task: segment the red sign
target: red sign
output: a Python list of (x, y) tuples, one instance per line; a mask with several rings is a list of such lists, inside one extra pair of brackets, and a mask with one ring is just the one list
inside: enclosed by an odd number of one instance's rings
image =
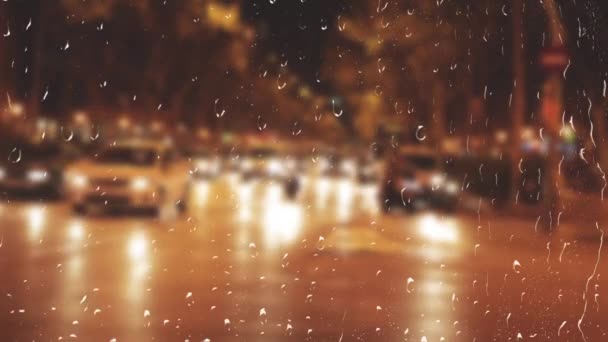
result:
[(542, 68), (549, 72), (563, 72), (569, 63), (569, 55), (565, 47), (551, 47), (543, 49), (539, 57), (539, 62)]
[(552, 99), (544, 99), (541, 103), (541, 116), (546, 127), (553, 132), (558, 132), (560, 127), (560, 104), (556, 100)]

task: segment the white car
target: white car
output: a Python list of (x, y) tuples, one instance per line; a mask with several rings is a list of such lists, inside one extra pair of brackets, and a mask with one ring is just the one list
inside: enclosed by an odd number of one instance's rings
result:
[(172, 148), (163, 143), (143, 141), (132, 141), (110, 145), (93, 157), (79, 161), (67, 167), (64, 179), (65, 192), (68, 199), (76, 211), (83, 213), (92, 208), (146, 208), (153, 209), (158, 214), (163, 207), (176, 206), (181, 209), (185, 209), (188, 192), (189, 178), (189, 163), (179, 158)]
[(280, 179), (286, 177), (288, 169), (285, 161), (281, 158), (280, 154), (277, 150), (270, 148), (263, 147), (261, 148), (255, 148), (251, 150), (241, 163), (241, 171), (245, 179), (253, 178), (257, 177), (261, 178)]
[(192, 149), (187, 152), (188, 158), (191, 164), (190, 169), (191, 167), (190, 173), (193, 177), (201, 179), (210, 178), (214, 178), (220, 175), (221, 171), (222, 162), (219, 156), (215, 154), (208, 150), (199, 148), (197, 149)]
[(381, 199), (384, 211), (389, 211), (392, 206), (403, 206), (412, 210), (421, 204), (436, 206), (451, 210), (456, 206), (460, 189), (457, 183), (444, 172), (440, 155), (428, 147), (416, 145), (401, 147), (391, 158), (386, 168), (386, 173), (381, 194)]

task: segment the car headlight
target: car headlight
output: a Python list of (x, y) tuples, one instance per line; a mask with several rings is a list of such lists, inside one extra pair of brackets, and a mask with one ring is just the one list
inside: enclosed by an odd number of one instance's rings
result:
[(220, 167), (219, 163), (220, 162), (216, 160), (212, 160), (202, 159), (203, 160), (198, 160), (195, 165), (196, 165), (196, 169), (200, 172), (206, 172), (215, 173), (219, 172)]
[(48, 176), (47, 171), (42, 169), (32, 169), (27, 172), (26, 176), (28, 180), (32, 182), (37, 183), (44, 181)]
[(197, 160), (195, 164), (197, 169), (200, 171), (206, 171), (208, 168), (209, 170), (210, 165), (209, 161), (205, 159), (199, 159), (201, 160)]
[(67, 180), (68, 180), (70, 186), (74, 187), (75, 188), (82, 188), (86, 186), (88, 182), (88, 178), (84, 175), (76, 173), (72, 174), (68, 174)]
[(373, 175), (375, 170), (374, 169), (371, 165), (366, 165), (361, 168), (361, 174), (366, 175)]
[(454, 194), (458, 192), (458, 184), (455, 183), (457, 182), (449, 181), (446, 183), (445, 190), (448, 194)]
[(245, 159), (242, 161), (242, 165), (241, 165), (244, 170), (248, 170), (252, 168), (253, 166), (253, 162), (249, 159)]
[(354, 162), (351, 160), (346, 160), (341, 163), (341, 168), (343, 172), (350, 173), (354, 171), (356, 167)]
[(319, 168), (324, 171), (324, 170), (328, 169), (330, 164), (326, 157), (322, 157), (318, 160), (319, 164)]
[(297, 162), (293, 159), (288, 159), (286, 162), (286, 167), (291, 170), (295, 169), (297, 166)]
[(131, 188), (137, 191), (141, 191), (146, 189), (150, 186), (150, 182), (148, 178), (144, 177), (135, 177), (131, 182)]
[(277, 160), (269, 160), (268, 163), (267, 168), (270, 173), (278, 173), (282, 172), (282, 164)]
[(437, 188), (443, 185), (445, 181), (445, 179), (443, 175), (439, 174), (436, 174), (432, 176), (431, 180), (431, 184), (433, 188)]
[(421, 185), (417, 180), (413, 179), (404, 178), (400, 180), (400, 188), (405, 190), (412, 191), (418, 191), (421, 189)]

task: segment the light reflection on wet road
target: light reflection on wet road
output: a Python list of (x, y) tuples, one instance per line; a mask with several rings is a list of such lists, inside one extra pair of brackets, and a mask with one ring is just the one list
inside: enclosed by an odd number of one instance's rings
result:
[[(173, 212), (158, 219), (136, 215), (98, 215), (76, 218), (65, 204), (17, 201), (0, 205), (0, 267), (2, 275), (0, 286), (0, 340), (53, 340), (75, 337), (84, 340), (221, 340), (369, 340), (461, 340), (465, 341), (516, 340), (519, 333), (526, 339), (533, 335), (542, 340), (556, 340), (559, 326), (565, 321), (558, 338), (575, 341), (581, 336), (576, 324), (582, 311), (581, 295), (596, 251), (593, 242), (573, 244), (559, 263), (555, 254), (548, 264), (542, 262), (546, 256), (545, 241), (528, 233), (534, 222), (493, 220), (495, 241), (488, 240), (475, 215), (432, 213), (382, 215), (378, 208), (376, 187), (346, 180), (306, 178), (302, 191), (296, 199), (288, 199), (281, 184), (264, 181), (242, 182), (233, 174), (214, 181), (198, 183), (192, 187), (189, 213), (179, 216)], [(582, 323), (588, 337), (602, 338), (605, 330), (600, 306), (593, 305)], [(600, 278), (591, 281), (593, 294), (600, 294)], [(516, 258), (523, 264), (520, 273), (513, 272), (512, 263)], [(552, 237), (555, 246), (561, 246), (560, 236)], [(525, 226), (511, 234), (509, 226)], [(524, 241), (515, 245), (512, 234)]]

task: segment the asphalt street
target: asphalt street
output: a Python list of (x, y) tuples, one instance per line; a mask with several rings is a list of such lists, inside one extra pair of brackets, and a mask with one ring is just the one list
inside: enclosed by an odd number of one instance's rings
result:
[(601, 243), (601, 222), (582, 238), (576, 234), (576, 225), (549, 235), (536, 231), (535, 220), (459, 209), (452, 213), (430, 210), (381, 214), (376, 187), (344, 179), (304, 179), (301, 193), (294, 199), (288, 198), (281, 183), (262, 180), (243, 182), (237, 175), (224, 175), (218, 179), (201, 181), (192, 186), (187, 213), (166, 210), (158, 218), (136, 212), (100, 212), (78, 217), (65, 202), (6, 198), (0, 206), (0, 341), (43, 341), (70, 340), (97, 341), (302, 341), (607, 341), (608, 317), (604, 300), (608, 286), (602, 273), (608, 267)]

